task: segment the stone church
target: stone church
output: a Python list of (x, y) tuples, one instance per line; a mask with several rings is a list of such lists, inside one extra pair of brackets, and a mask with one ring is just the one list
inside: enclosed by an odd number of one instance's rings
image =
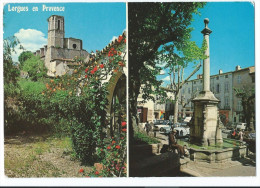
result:
[(65, 27), (64, 16), (52, 15), (47, 19), (48, 23), (48, 44), (38, 50), (33, 54), (39, 55), (44, 62), (48, 70), (48, 76), (58, 76), (63, 75), (67, 72), (72, 70), (75, 65), (74, 58), (76, 57), (80, 57), (84, 59), (84, 61), (88, 61), (90, 54), (86, 50), (82, 49), (83, 44), (82, 40), (74, 38), (65, 38)]

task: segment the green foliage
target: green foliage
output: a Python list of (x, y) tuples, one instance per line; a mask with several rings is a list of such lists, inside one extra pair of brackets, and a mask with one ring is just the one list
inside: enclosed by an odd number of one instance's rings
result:
[(254, 117), (255, 111), (255, 88), (250, 88), (247, 86), (241, 86), (241, 88), (234, 88), (235, 93), (236, 97), (240, 98), (241, 100), (243, 109), (242, 114), (242, 121), (247, 123), (247, 130), (250, 130), (250, 122), (254, 122), (252, 123), (255, 124), (255, 115)]
[[(131, 39), (128, 44), (129, 48), (129, 62), (131, 62), (129, 69), (129, 105), (130, 117), (134, 119), (138, 119), (136, 110), (137, 108), (137, 99), (142, 85), (143, 92), (146, 93), (143, 97), (148, 97), (151, 91), (155, 91), (151, 94), (157, 95), (159, 99), (163, 97), (159, 88), (162, 82), (156, 81), (156, 75), (160, 68), (156, 68), (158, 53), (158, 49), (163, 45), (170, 43), (172, 43), (175, 48), (181, 49), (182, 44), (186, 44), (190, 40), (191, 36), (190, 34), (193, 28), (189, 27), (193, 20), (193, 16), (199, 13), (199, 9), (203, 8), (206, 3), (196, 2), (167, 2), (162, 3), (158, 2), (154, 3), (148, 2), (150, 3), (128, 3), (128, 37)], [(132, 140), (133, 136), (132, 119), (130, 119), (130, 137)], [(151, 67), (147, 68), (147, 63)], [(154, 70), (154, 72), (150, 70)]]
[(159, 141), (155, 138), (151, 137), (144, 133), (140, 132), (135, 132), (134, 137), (134, 143), (137, 144), (153, 144), (160, 143), (160, 141)]
[(42, 92), (45, 88), (45, 84), (42, 82), (34, 82), (29, 80), (23, 79), (21, 79), (18, 83), (21, 89), (21, 91), (23, 95), (31, 95), (36, 94), (38, 95), (42, 93)]
[(35, 55), (30, 51), (24, 51), (19, 55), (18, 60), (20, 63), (20, 68), (22, 69), (24, 62), (29, 59), (33, 57)]
[[(5, 97), (15, 94), (16, 90), (17, 91), (15, 88), (17, 85), (17, 81), (19, 77), (20, 72), (17, 64), (13, 62), (11, 55), (13, 53), (15, 53), (15, 48), (18, 44), (19, 46), (19, 40), (15, 37), (9, 37), (3, 41), (3, 58), (4, 76), (4, 87)], [(20, 48), (22, 48), (21, 45)]]
[(44, 63), (40, 58), (39, 56), (34, 56), (34, 55), (32, 56), (26, 60), (23, 64), (22, 70), (29, 73), (28, 74), (29, 76), (32, 81), (36, 81), (40, 78), (45, 77), (47, 74), (47, 69), (44, 64)]
[[(121, 129), (120, 133), (110, 139), (107, 140), (106, 144), (98, 148), (96, 154), (101, 160), (100, 161), (102, 165), (102, 169), (98, 170), (94, 167), (91, 172), (87, 174), (83, 173), (82, 175), (84, 176), (91, 177), (126, 177), (127, 175), (126, 167), (127, 167), (126, 161), (127, 153), (126, 130), (127, 130), (126, 126), (127, 126), (125, 121), (124, 120), (121, 124)], [(125, 120), (126, 116), (127, 115), (123, 115)]]

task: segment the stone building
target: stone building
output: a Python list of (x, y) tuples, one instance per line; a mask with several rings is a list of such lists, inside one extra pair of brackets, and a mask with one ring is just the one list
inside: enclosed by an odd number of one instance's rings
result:
[(39, 55), (44, 62), (48, 70), (47, 75), (52, 76), (63, 75), (67, 72), (73, 69), (74, 63), (74, 57), (83, 58), (85, 62), (89, 60), (89, 54), (86, 50), (82, 49), (83, 45), (82, 40), (74, 38), (65, 38), (65, 25), (64, 16), (52, 15), (47, 19), (48, 23), (48, 44), (38, 50), (33, 54)]
[[(246, 90), (250, 90), (251, 88), (255, 88), (255, 68), (254, 66), (245, 68), (241, 68), (240, 66), (236, 66), (236, 70), (233, 73), (233, 88), (238, 88), (242, 89), (242, 88)], [(233, 96), (233, 102), (234, 104), (232, 109), (233, 111), (233, 122), (237, 123), (238, 122), (242, 122), (242, 118), (243, 114), (241, 113), (243, 109), (242, 104), (241, 98), (239, 98), (237, 97), (235, 92), (234, 91), (232, 98)]]
[[(219, 74), (210, 76), (210, 89), (214, 94), (216, 98), (220, 100), (218, 105), (220, 117), (224, 124), (230, 122), (241, 122), (241, 113), (242, 109), (241, 100), (235, 96), (234, 88), (240, 88), (246, 85), (251, 88), (255, 87), (254, 86), (254, 66), (242, 69), (238, 65), (234, 71), (223, 73), (223, 70), (219, 70)], [(192, 116), (194, 107), (191, 101), (202, 89), (202, 75), (197, 75), (197, 79), (191, 80), (184, 84), (182, 88), (180, 93), (180, 97), (185, 105), (185, 110), (183, 108), (184, 105), (179, 104), (179, 115), (183, 115), (184, 110), (186, 117)]]
[[(172, 116), (173, 114), (174, 104), (169, 100), (167, 100), (163, 103), (155, 102), (151, 100), (145, 101), (147, 102), (141, 102), (143, 101), (142, 94), (143, 94), (141, 89), (137, 101), (138, 102), (137, 109), (139, 120), (140, 123), (144, 123), (147, 121), (153, 121), (157, 119), (168, 120), (171, 114)], [(168, 92), (167, 93), (168, 98), (174, 99), (173, 98), (173, 94)]]

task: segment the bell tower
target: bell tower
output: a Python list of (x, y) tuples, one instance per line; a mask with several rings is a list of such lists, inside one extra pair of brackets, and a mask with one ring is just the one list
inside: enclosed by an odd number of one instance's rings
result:
[(52, 46), (55, 47), (59, 48), (63, 48), (64, 44), (64, 33), (65, 35), (64, 26), (64, 18), (63, 16), (53, 15), (47, 19), (48, 23), (48, 48)]

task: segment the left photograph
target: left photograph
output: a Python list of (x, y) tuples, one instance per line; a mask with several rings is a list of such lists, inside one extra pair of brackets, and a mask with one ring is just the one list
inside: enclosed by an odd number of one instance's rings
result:
[(127, 177), (127, 131), (126, 96), (127, 62), (126, 3), (11, 3), (4, 5), (3, 22), (3, 60), (4, 82), (4, 166), (5, 174), (8, 178), (43, 177)]

